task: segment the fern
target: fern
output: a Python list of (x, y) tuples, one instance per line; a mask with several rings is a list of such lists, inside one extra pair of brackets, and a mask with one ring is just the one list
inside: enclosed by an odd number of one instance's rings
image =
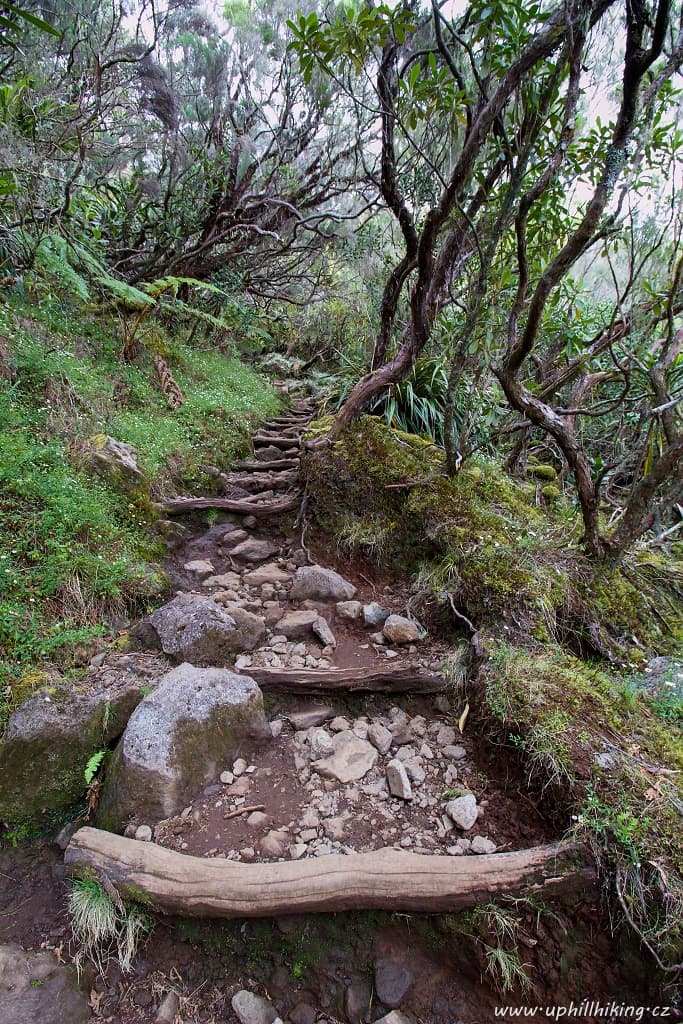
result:
[(84, 771), (84, 776), (86, 784), (90, 785), (98, 771), (107, 753), (106, 748), (98, 751), (89, 758)]
[(41, 238), (35, 250), (34, 266), (37, 271), (45, 276), (54, 280), (56, 284), (70, 293), (75, 295), (84, 303), (90, 301), (90, 294), (88, 285), (84, 277), (75, 269), (69, 258), (69, 247), (67, 242), (61, 235), (50, 233)]

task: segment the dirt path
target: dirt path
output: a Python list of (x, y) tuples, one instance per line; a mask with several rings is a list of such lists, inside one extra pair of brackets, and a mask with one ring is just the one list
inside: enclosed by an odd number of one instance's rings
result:
[[(622, 959), (595, 899), (571, 907), (509, 906), (513, 942), (493, 913), (456, 918), (366, 913), (222, 923), (162, 920), (126, 979), (112, 962), (106, 979), (92, 980), (94, 1021), (112, 1024), (152, 1024), (163, 993), (173, 989), (180, 996), (179, 1022), (236, 1024), (231, 995), (242, 987), (270, 998), (280, 1016), (294, 1024), (375, 1021), (396, 1007), (414, 1024), (489, 1024), (496, 1005), (565, 1004), (585, 998), (645, 1003), (640, 972)], [(456, 723), (465, 703), (459, 690), (435, 695), (338, 695), (329, 699), (265, 692), (272, 737), (246, 762), (227, 763), (178, 815), (161, 821), (131, 821), (129, 835), (147, 825), (156, 843), (190, 854), (248, 862), (370, 850), (385, 846), (455, 856), (521, 848), (557, 838), (513, 765), (491, 745), (473, 713), (461, 733)], [(297, 569), (316, 561), (316, 552), (302, 547), (300, 525), (292, 530), (284, 519), (267, 514), (269, 506), (285, 498), (298, 505), (298, 442), (312, 408), (302, 402), (256, 432), (254, 454), (218, 482), (226, 501), (250, 504), (241, 514), (220, 512), (212, 527), (186, 526), (181, 543), (169, 555), (167, 567), (175, 591), (209, 594), (222, 605), (263, 618), (267, 628), (259, 647), (235, 658), (238, 672), (320, 673), (350, 668), (361, 677), (382, 667), (440, 673), (450, 645), (424, 635), (400, 642), (388, 640), (383, 627), (388, 615), (406, 616), (404, 582), (385, 571), (320, 554), (325, 569), (336, 569), (356, 591), (350, 600), (294, 599), (291, 590)], [(65, 884), (59, 851), (44, 844), (1, 854), (0, 889), (10, 902), (0, 924), (0, 934), (27, 947), (46, 946), (66, 957), (69, 938), (64, 909)], [(514, 948), (534, 993), (501, 992), (503, 963), (496, 967), (497, 948)], [(447, 809), (465, 793), (476, 798), (475, 820), (465, 829)], [(340, 766), (328, 763), (351, 745), (355, 755)], [(120, 655), (111, 653), (97, 671), (112, 671)], [(391, 764), (400, 764), (400, 783), (391, 784)]]

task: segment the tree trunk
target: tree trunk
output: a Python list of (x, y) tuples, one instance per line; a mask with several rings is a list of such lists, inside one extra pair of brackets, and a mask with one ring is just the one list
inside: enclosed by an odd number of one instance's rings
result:
[(422, 855), (385, 849), (363, 854), (335, 855), (284, 862), (248, 864), (189, 856), (85, 826), (72, 837), (64, 857), (70, 875), (82, 875), (93, 871), (105, 877), (123, 896), (142, 901), (156, 911), (199, 917), (256, 917), (366, 909), (436, 913), (457, 911), (485, 903), (500, 895), (530, 896), (546, 899), (555, 895), (581, 892), (595, 885), (596, 869), (583, 846), (554, 844), (509, 853), (459, 857)]

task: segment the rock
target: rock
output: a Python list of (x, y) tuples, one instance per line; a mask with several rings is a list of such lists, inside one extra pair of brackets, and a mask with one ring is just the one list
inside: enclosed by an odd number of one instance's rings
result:
[(336, 648), (337, 643), (334, 635), (327, 622), (322, 616), (318, 616), (312, 625), (312, 631), (320, 640), (325, 647)]
[(138, 841), (143, 842), (152, 842), (152, 830), (150, 826), (146, 824), (142, 824), (136, 829), (134, 838)]
[(131, 717), (110, 764), (102, 791), (98, 815), (99, 826), (117, 832), (131, 819), (155, 821), (172, 816), (189, 803), (198, 790), (216, 779), (219, 765), (259, 740), (270, 739), (270, 731), (264, 714), (262, 693), (253, 679), (218, 668), (201, 669), (189, 664), (182, 664), (164, 676), (155, 690), (143, 699)]
[(314, 1024), (317, 1019), (317, 1009), (308, 1003), (299, 1002), (288, 1012), (287, 1019), (293, 1024)]
[(291, 860), (297, 860), (302, 858), (307, 853), (308, 849), (307, 845), (304, 843), (299, 843), (289, 846), (288, 852)]
[(220, 776), (220, 782), (225, 785), (231, 785), (234, 781), (234, 774), (229, 771), (223, 771)]
[(246, 990), (239, 990), (232, 998), (231, 1002), (232, 1008), (241, 1024), (273, 1024), (277, 1017), (277, 1013), (269, 1000)]
[(164, 997), (160, 1005), (155, 1018), (154, 1024), (174, 1024), (180, 1007), (180, 1000), (178, 995), (173, 991), (169, 991)]
[(234, 619), (239, 633), (239, 640), (244, 650), (254, 650), (261, 642), (265, 636), (266, 628), (265, 618), (249, 611), (234, 602), (225, 601), (222, 606), (230, 617)]
[(258, 828), (263, 828), (269, 822), (269, 817), (266, 813), (259, 811), (255, 811), (247, 816), (247, 822), (251, 827)]
[(411, 785), (405, 768), (402, 762), (396, 759), (392, 759), (386, 766), (386, 774), (388, 786), (392, 795), (404, 800), (412, 800), (413, 796)]
[(362, 613), (364, 621), (367, 626), (378, 626), (383, 624), (391, 614), (389, 609), (385, 608), (376, 602), (372, 602), (362, 607)]
[(87, 462), (92, 470), (104, 478), (112, 485), (123, 491), (136, 491), (147, 488), (146, 479), (137, 462), (137, 451), (133, 446), (115, 439), (105, 434), (100, 433), (92, 436), (88, 439)]
[(595, 755), (594, 760), (599, 767), (605, 770), (610, 770), (614, 768), (616, 764), (616, 760), (614, 756), (608, 752), (602, 752)]
[[(376, 1020), (373, 1024), (414, 1024), (413, 1019), (396, 1010), (392, 1010), (391, 1012)], [(455, 1022), (454, 1020), (453, 1024), (460, 1024), (460, 1022)]]
[(456, 825), (465, 831), (467, 831), (473, 827), (477, 819), (478, 808), (476, 799), (472, 793), (467, 794), (449, 801), (446, 805), (445, 809), (447, 814)]
[(76, 971), (70, 966), (58, 963), (52, 953), (47, 951), (34, 952), (25, 950), (16, 944), (0, 945), (0, 1014), (3, 1024), (71, 1024), (87, 1024), (92, 1017), (88, 997), (79, 987)]
[(487, 838), (479, 836), (475, 836), (471, 841), (471, 851), (475, 854), (493, 854), (496, 850), (496, 844)]
[(425, 781), (426, 775), (420, 759), (416, 757), (405, 759), (401, 762), (410, 781), (419, 785)]
[(286, 716), (295, 730), (300, 731), (304, 731), (311, 727), (320, 725), (334, 717), (335, 713), (331, 707), (324, 705), (313, 705), (305, 710), (297, 712), (290, 712)]
[(334, 753), (325, 759), (314, 762), (313, 766), (320, 775), (326, 778), (332, 778), (344, 783), (357, 781), (365, 776), (377, 762), (378, 756), (377, 750), (366, 741), (359, 738), (350, 731), (336, 733), (332, 740), (334, 748)]
[(180, 594), (170, 602), (155, 611), (148, 619), (159, 637), (163, 651), (178, 661), (186, 661), (196, 665), (221, 665), (226, 663), (232, 653), (240, 652), (249, 646), (251, 638), (247, 629), (243, 635), (234, 618), (210, 597), (192, 594)]
[(259, 563), (264, 562), (278, 552), (278, 546), (269, 540), (249, 537), (231, 549), (231, 556), (241, 561), (252, 563)]
[(243, 758), (239, 758), (234, 761), (233, 768), (233, 773), (235, 777), (239, 777), (245, 774), (248, 766), (248, 762)]
[(349, 730), (351, 726), (349, 720), (342, 716), (336, 716), (329, 724), (329, 728), (334, 732), (340, 732)]
[(358, 601), (353, 600), (351, 601), (341, 601), (336, 604), (336, 613), (342, 618), (351, 621), (356, 621), (362, 616), (362, 604)]
[(230, 526), (220, 537), (221, 544), (229, 548), (231, 548), (245, 540), (249, 537), (248, 531), (235, 526)]
[(342, 839), (345, 831), (346, 817), (342, 815), (328, 818), (323, 821), (323, 831), (328, 838), (338, 841)]
[[(244, 517), (242, 521), (245, 528), (250, 529), (254, 529), (257, 525), (257, 519), (253, 516), (249, 515)], [(279, 452), (279, 448), (275, 450)]]
[(40, 822), (45, 814), (63, 809), (81, 800), (85, 789), (84, 771), (90, 757), (97, 751), (106, 747), (121, 735), (130, 716), (143, 698), (142, 686), (149, 680), (126, 667), (111, 675), (111, 684), (92, 694), (80, 692), (57, 675), (44, 677), (51, 692), (39, 689), (10, 715), (4, 737), (0, 742), (0, 820)]
[(307, 599), (324, 601), (329, 600), (340, 601), (351, 600), (355, 596), (356, 588), (335, 571), (318, 565), (299, 567), (296, 571), (290, 595), (293, 600), (302, 601)]
[(318, 619), (319, 615), (317, 611), (299, 610), (292, 610), (287, 612), (277, 623), (275, 628), (276, 633), (281, 634), (289, 640), (296, 640), (309, 638), (314, 624)]
[(383, 630), (384, 636), (393, 643), (401, 644), (408, 643), (412, 643), (420, 639), (421, 634), (417, 625), (411, 620), (399, 615), (389, 615), (384, 623)]
[(372, 989), (369, 983), (366, 979), (360, 979), (347, 986), (344, 997), (344, 1007), (346, 1016), (350, 1024), (363, 1024), (370, 1009), (372, 998)]
[(381, 1003), (391, 1008), (398, 1007), (410, 989), (414, 981), (414, 977), (410, 971), (393, 960), (381, 958), (376, 961), (374, 966), (375, 988), (376, 994)]
[(308, 732), (309, 750), (310, 759), (315, 761), (331, 756), (335, 750), (332, 738), (325, 730), (319, 727), (314, 727)]
[(448, 745), (443, 748), (442, 752), (444, 756), (453, 760), (460, 760), (466, 757), (467, 751), (462, 745)]
[(368, 730), (367, 737), (372, 744), (376, 747), (380, 754), (385, 755), (389, 750), (393, 741), (392, 733), (379, 723), (372, 723)]
[(370, 635), (370, 639), (372, 643), (383, 647), (386, 643), (386, 638), (382, 632), (378, 632)]
[(203, 580), (203, 586), (209, 587), (210, 586), (223, 588), (227, 590), (232, 590), (241, 585), (241, 577), (236, 573), (229, 572), (221, 574), (209, 576)]
[(276, 719), (270, 722), (270, 729), (272, 738), (277, 738), (281, 735), (284, 725), (283, 719)]
[(265, 856), (277, 858), (284, 856), (291, 844), (291, 838), (288, 833), (283, 831), (271, 830), (260, 840), (259, 846), (262, 852)]
[(61, 828), (55, 837), (54, 844), (63, 851), (65, 851), (71, 839), (76, 832), (82, 825), (82, 821), (76, 820), (67, 823)]
[(272, 584), (274, 585), (288, 583), (291, 579), (291, 573), (285, 570), (280, 566), (275, 563), (268, 563), (248, 572), (244, 576), (244, 582), (251, 586), (260, 586), (264, 584)]
[(211, 576), (215, 571), (214, 565), (210, 561), (202, 559), (190, 561), (184, 564), (183, 568), (187, 571), (196, 575), (203, 579)]
[(436, 737), (437, 744), (441, 747), (451, 746), (455, 743), (456, 735), (455, 729), (449, 726), (444, 725), (439, 728)]

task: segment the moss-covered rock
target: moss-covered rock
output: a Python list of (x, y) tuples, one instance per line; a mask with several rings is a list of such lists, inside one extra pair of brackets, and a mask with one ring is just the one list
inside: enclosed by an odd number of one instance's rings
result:
[(82, 798), (86, 787), (84, 771), (89, 758), (97, 751), (106, 747), (122, 733), (131, 714), (144, 695), (144, 679), (131, 673), (121, 673), (116, 684), (95, 693), (87, 693), (57, 676), (41, 687), (10, 715), (5, 735), (0, 744), (0, 820), (7, 822), (39, 823), (52, 813), (72, 805)]
[(555, 481), (558, 476), (557, 472), (553, 466), (545, 464), (529, 465), (529, 473), (538, 480)]

